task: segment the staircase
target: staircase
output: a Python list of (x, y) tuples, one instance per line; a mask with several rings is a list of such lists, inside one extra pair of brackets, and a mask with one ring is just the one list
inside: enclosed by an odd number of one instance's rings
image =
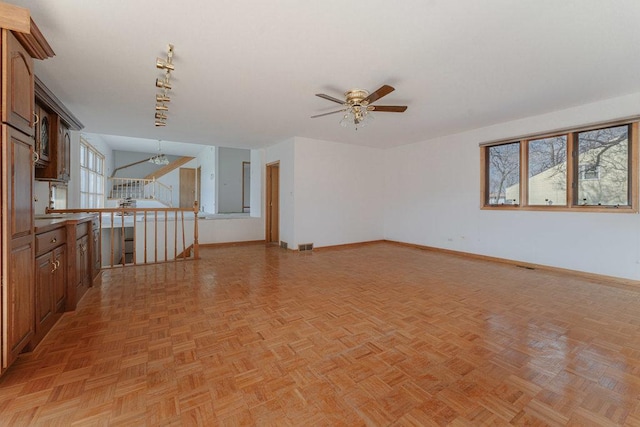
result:
[(110, 183), (110, 190), (108, 195), (108, 199), (113, 200), (155, 200), (167, 207), (172, 207), (172, 188), (157, 181), (158, 178), (170, 172), (194, 159), (194, 157), (184, 156), (156, 170), (144, 178), (117, 178), (114, 176), (117, 171), (131, 167), (148, 161), (149, 159), (140, 160), (127, 165), (121, 166), (115, 169), (112, 175), (109, 179)]
[(152, 179), (122, 178), (113, 178), (109, 178), (110, 184), (110, 190), (108, 196), (109, 199), (125, 200), (155, 200), (168, 207), (172, 207), (172, 188)]

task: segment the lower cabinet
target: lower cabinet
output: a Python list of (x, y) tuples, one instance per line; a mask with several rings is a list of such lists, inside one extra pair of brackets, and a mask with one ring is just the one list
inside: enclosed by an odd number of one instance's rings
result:
[(77, 274), (76, 279), (77, 280), (76, 287), (76, 304), (91, 286), (91, 257), (89, 251), (89, 236), (86, 234), (76, 240), (76, 270)]
[(64, 226), (47, 232), (36, 235), (35, 282), (35, 334), (28, 347), (33, 348), (40, 342), (53, 326), (65, 310), (67, 288), (67, 273), (68, 265), (66, 238), (66, 230)]
[(101, 270), (101, 250), (100, 227), (99, 222), (96, 218), (92, 223), (92, 239), (91, 244), (92, 266), (92, 279), (95, 279), (99, 274)]
[(56, 322), (64, 311), (65, 305), (67, 276), (66, 272), (67, 268), (66, 244), (61, 246), (36, 258), (36, 333), (31, 345), (33, 346), (37, 345)]

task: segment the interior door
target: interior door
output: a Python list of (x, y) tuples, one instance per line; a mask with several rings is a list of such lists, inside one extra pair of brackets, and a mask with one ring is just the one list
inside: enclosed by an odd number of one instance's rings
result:
[(250, 185), (251, 181), (250, 177), (251, 175), (250, 166), (250, 162), (243, 161), (242, 164), (243, 168), (242, 183), (242, 199), (243, 201), (242, 212), (250, 212)]
[(193, 168), (180, 168), (179, 175), (179, 208), (192, 208), (196, 199), (196, 170)]
[(201, 185), (201, 167), (196, 168), (196, 194), (197, 196), (196, 200), (198, 201), (198, 210), (202, 210), (201, 205), (202, 207), (201, 196), (202, 198)]
[(267, 204), (266, 209), (266, 239), (267, 243), (279, 243), (279, 162), (273, 164), (267, 165), (267, 196), (266, 200)]

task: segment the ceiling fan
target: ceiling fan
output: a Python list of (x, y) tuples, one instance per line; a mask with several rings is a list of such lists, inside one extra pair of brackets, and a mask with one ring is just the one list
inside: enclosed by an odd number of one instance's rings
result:
[(311, 118), (316, 118), (341, 112), (345, 112), (344, 116), (340, 123), (343, 127), (352, 126), (356, 128), (366, 126), (374, 117), (368, 113), (372, 111), (387, 112), (396, 112), (400, 113), (406, 110), (408, 106), (380, 106), (371, 104), (395, 90), (394, 88), (388, 85), (384, 85), (372, 93), (361, 89), (353, 89), (344, 93), (345, 100), (341, 100), (337, 98), (324, 94), (315, 94), (317, 96), (342, 105), (344, 108), (339, 110), (312, 116)]

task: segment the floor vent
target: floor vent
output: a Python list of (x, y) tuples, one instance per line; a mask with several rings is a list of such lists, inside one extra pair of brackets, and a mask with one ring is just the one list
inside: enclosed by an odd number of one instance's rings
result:
[(280, 241), (280, 248), (284, 249), (288, 249), (288, 243), (284, 241)]
[(313, 250), (313, 243), (308, 243), (306, 244), (300, 244), (298, 245), (298, 249), (300, 252), (305, 251), (309, 251)]

